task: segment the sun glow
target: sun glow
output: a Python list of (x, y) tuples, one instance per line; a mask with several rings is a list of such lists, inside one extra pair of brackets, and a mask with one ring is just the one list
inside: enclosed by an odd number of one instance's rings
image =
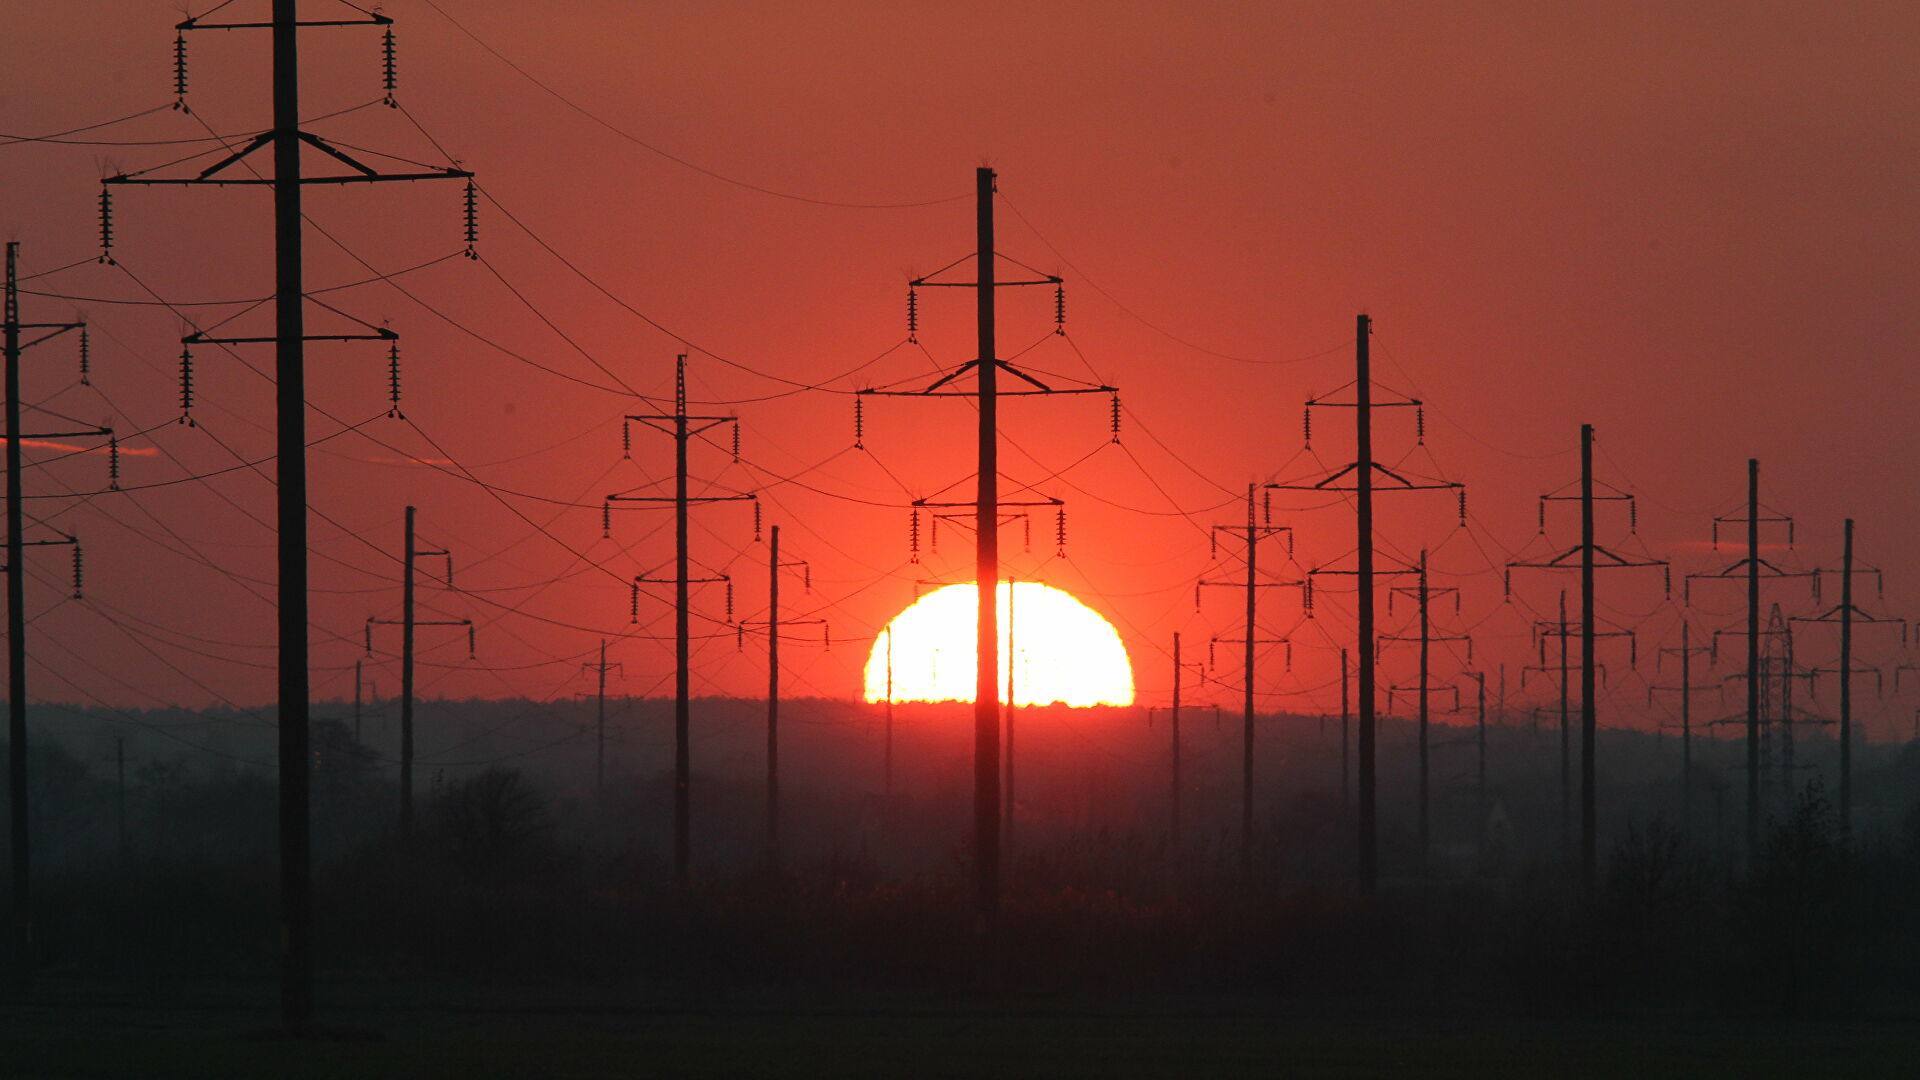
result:
[[(1135, 697), (1130, 662), (1118, 633), (1106, 619), (1064, 591), (1036, 582), (1001, 583), (996, 591), (999, 656), (1003, 701), (1011, 638), (1013, 705), (1131, 705)], [(890, 668), (893, 701), (974, 701), (977, 593), (974, 584), (956, 584), (928, 593), (894, 618), (876, 638), (865, 671), (865, 699), (871, 703), (887, 700)]]

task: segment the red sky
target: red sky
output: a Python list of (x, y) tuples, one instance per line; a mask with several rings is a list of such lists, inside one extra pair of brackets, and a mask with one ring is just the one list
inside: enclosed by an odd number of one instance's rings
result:
[[(694, 455), (703, 479), (758, 490), (790, 556), (812, 562), (814, 593), (788, 589), (794, 617), (828, 617), (837, 645), (784, 649), (794, 691), (852, 697), (864, 642), (925, 578), (967, 575), (963, 534), (910, 565), (905, 502), (965, 479), (973, 467), (964, 402), (871, 401), (865, 452), (852, 450), (853, 388), (919, 376), (971, 357), (969, 298), (952, 289), (922, 294), (924, 355), (903, 339), (905, 281), (969, 252), (973, 168), (999, 170), (1002, 250), (1068, 282), (1069, 334), (1022, 357), (1037, 370), (1119, 384), (1128, 415), (1114, 447), (1103, 398), (1013, 402), (1006, 410), (1007, 473), (1069, 502), (1067, 559), (1052, 558), (1052, 521), (1036, 522), (1032, 554), (1009, 532), (1013, 569), (1072, 591), (1113, 619), (1132, 651), (1144, 701), (1165, 697), (1170, 634), (1240, 636), (1235, 596), (1215, 589), (1195, 614), (1192, 580), (1236, 574), (1230, 557), (1210, 561), (1206, 524), (1239, 521), (1244, 484), (1314, 471), (1301, 449), (1301, 401), (1349, 380), (1354, 313), (1373, 314), (1378, 379), (1427, 399), (1428, 469), (1468, 482), (1473, 523), (1462, 532), (1445, 497), (1401, 496), (1382, 512), (1383, 541), (1402, 554), (1433, 547), (1437, 584), (1459, 585), (1481, 665), (1527, 663), (1526, 624), (1576, 581), (1523, 570), (1505, 607), (1498, 567), (1533, 537), (1537, 496), (1576, 478), (1578, 424), (1597, 425), (1602, 479), (1641, 493), (1640, 537), (1680, 573), (1716, 569), (1708, 522), (1737, 509), (1748, 456), (1762, 458), (1764, 500), (1800, 520), (1792, 561), (1836, 565), (1841, 517), (1857, 518), (1862, 561), (1888, 570), (1887, 613), (1920, 610), (1920, 571), (1901, 543), (1916, 530), (1915, 279), (1919, 13), (1904, 5), (1388, 4), (530, 4), (440, 0), (466, 29), (630, 139), (556, 101), (420, 0), (396, 0), (401, 112), (374, 107), (313, 126), (338, 142), (444, 163), (409, 116), (481, 180), (481, 262), (454, 258), (395, 280), (325, 294), (327, 303), (403, 333), (406, 421), (385, 419), (385, 357), (366, 343), (310, 349), (313, 435), (368, 421), (313, 448), (316, 695), (347, 696), (366, 616), (394, 617), (402, 506), (419, 505), (423, 543), (454, 550), (460, 592), (426, 589), (435, 618), (474, 618), (482, 664), (466, 667), (458, 635), (423, 630), (425, 694), (567, 696), (591, 686), (578, 667), (605, 634), (634, 694), (669, 686), (668, 607), (653, 593), (630, 626), (625, 580), (669, 559), (664, 514), (628, 511), (601, 540), (600, 496), (669, 475), (671, 442), (636, 430), (633, 461), (620, 460), (619, 415), (650, 410), (617, 388), (669, 395), (674, 353), (692, 351), (693, 395), (741, 418), (743, 465), (710, 447)], [(35, 502), (34, 512), (86, 544), (88, 601), (62, 603), (63, 552), (32, 549), (36, 699), (257, 705), (272, 698), (272, 486), (247, 468), (156, 488), (270, 453), (269, 355), (198, 355), (196, 427), (176, 426), (179, 315), (109, 300), (203, 301), (262, 296), (271, 281), (267, 197), (249, 189), (119, 189), (116, 268), (88, 263), (33, 282), (26, 313), (39, 322), (84, 313), (93, 326), (93, 389), (75, 386), (72, 349), (53, 342), (28, 354), (27, 399), (130, 432), (124, 494)], [(35, 136), (170, 104), (173, 2), (22, 6), (0, 44), (0, 132)], [(99, 176), (163, 163), (210, 145), (102, 146), (0, 145), (0, 231), (23, 242), (28, 274), (90, 256)], [(312, 219), (382, 274), (461, 251), (457, 183), (313, 191)], [(255, 31), (191, 36), (191, 116), (168, 110), (76, 137), (160, 141), (257, 130), (265, 121), (265, 39)], [(1298, 628), (1297, 594), (1268, 589), (1269, 633), (1296, 636), (1293, 672), (1272, 652), (1262, 682), (1274, 707), (1327, 706), (1339, 612)], [(377, 30), (309, 32), (305, 114), (318, 116), (380, 97)], [(762, 619), (766, 557), (741, 506), (698, 510), (697, 557), (736, 578), (738, 614)], [(701, 593), (699, 689), (760, 693), (763, 649), (736, 650), (717, 588)], [(1605, 574), (1602, 600), (1652, 648), (1672, 635), (1655, 571)], [(1352, 549), (1350, 513), (1274, 504), (1310, 566)], [(1035, 289), (1004, 304), (1003, 355), (1047, 336), (1052, 299)], [(33, 494), (97, 490), (106, 464), (93, 455), (30, 471)], [(371, 272), (310, 231), (310, 287), (358, 281)], [(1329, 466), (1350, 460), (1342, 416), (1316, 417), (1314, 451)], [(1701, 626), (1732, 625), (1737, 589), (1696, 588)], [(1382, 414), (1381, 458), (1411, 450), (1411, 416)], [(1644, 681), (1616, 678), (1609, 720), (1641, 714)], [(382, 628), (372, 675), (390, 693), (397, 635)], [(1904, 732), (1912, 704), (1888, 699), (1872, 733)], [(1633, 549), (1617, 507), (1604, 507), (1602, 541)], [(1572, 544), (1573, 507), (1557, 504), (1551, 545)], [(1809, 630), (1802, 661), (1831, 663), (1831, 641)], [(1863, 656), (1892, 667), (1903, 655), (1862, 638)], [(1805, 588), (1775, 590), (1791, 611), (1812, 612)], [(1387, 678), (1403, 681), (1408, 656), (1388, 653)], [(189, 307), (204, 326), (235, 309)]]

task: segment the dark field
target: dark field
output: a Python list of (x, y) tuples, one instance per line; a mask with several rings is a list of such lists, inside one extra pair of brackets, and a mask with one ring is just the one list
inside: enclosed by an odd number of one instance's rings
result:
[[(1567, 1019), (1436, 1011), (1407, 1013), (1315, 1004), (1294, 1006), (1236, 1000), (1135, 1000), (827, 995), (792, 992), (697, 1005), (616, 1004), (619, 994), (517, 993), (508, 1007), (426, 990), (416, 996), (448, 1005), (330, 1011), (331, 1028), (297, 1043), (271, 1033), (268, 1013), (229, 1006), (153, 1008), (59, 1005), (10, 1010), (0, 1033), (0, 1054), (8, 1077), (347, 1077), (910, 1076), (1076, 1077), (1217, 1076), (1833, 1077), (1910, 1077), (1920, 1059), (1920, 1023), (1911, 1017), (1781, 1024), (1747, 1020)], [(384, 991), (362, 987), (351, 992), (364, 999)]]

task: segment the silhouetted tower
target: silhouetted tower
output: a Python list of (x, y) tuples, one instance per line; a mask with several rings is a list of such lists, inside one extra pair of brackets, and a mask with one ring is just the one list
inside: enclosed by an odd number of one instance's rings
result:
[(610, 671), (619, 670), (624, 674), (622, 665), (617, 662), (610, 664), (606, 658), (607, 642), (603, 639), (599, 642), (598, 662), (582, 662), (582, 669), (596, 673), (596, 697), (595, 796), (602, 795), (604, 782), (606, 737), (605, 725), (606, 717), (606, 691), (607, 677)]
[(780, 784), (779, 761), (780, 646), (782, 628), (800, 625), (818, 625), (822, 627), (822, 646), (829, 644), (826, 619), (782, 619), (780, 604), (780, 576), (782, 570), (802, 570), (805, 586), (810, 590), (810, 565), (804, 560), (782, 561), (780, 554), (780, 526), (774, 524), (768, 531), (769, 607), (766, 621), (743, 621), (739, 624), (742, 635), (749, 626), (765, 625), (768, 639), (768, 695), (766, 732), (765, 839), (768, 867), (777, 867), (780, 862)]
[[(673, 835), (675, 880), (686, 885), (691, 871), (690, 795), (690, 639), (691, 585), (724, 583), (727, 590), (727, 622), (732, 623), (732, 589), (730, 577), (720, 572), (692, 578), (690, 547), (690, 509), (691, 505), (756, 499), (752, 493), (693, 496), (689, 494), (689, 447), (691, 440), (709, 430), (731, 423), (734, 427), (734, 446), (738, 446), (738, 417), (688, 414), (685, 353), (676, 356), (674, 413), (668, 414), (627, 414), (622, 425), (636, 422), (673, 437), (675, 448), (675, 489), (672, 497), (634, 494), (639, 488), (607, 495), (603, 508), (603, 531), (609, 531), (612, 503), (672, 504), (675, 511), (675, 544), (674, 573), (670, 578), (644, 574), (634, 576), (630, 601), (630, 618), (637, 623), (639, 586), (650, 583), (675, 585), (675, 766)], [(630, 429), (623, 427), (623, 441), (630, 455)]]
[(1484, 827), (1488, 810), (1487, 783), (1487, 732), (1486, 683), (1485, 672), (1473, 671), (1468, 673), (1476, 682), (1476, 799), (1478, 827)]
[(368, 617), (366, 625), (366, 653), (372, 655), (372, 627), (376, 625), (398, 625), (402, 627), (398, 834), (403, 848), (411, 846), (413, 825), (414, 717), (415, 695), (415, 650), (416, 628), (423, 626), (459, 626), (466, 628), (470, 660), (474, 654), (474, 626), (471, 619), (420, 620), (416, 611), (416, 561), (423, 556), (437, 556), (446, 558), (445, 586), (452, 588), (452, 560), (449, 551), (418, 547), (415, 531), (416, 508), (410, 505), (405, 508), (401, 618), (396, 620)]
[(1253, 833), (1255, 654), (1257, 644), (1282, 644), (1291, 647), (1287, 638), (1261, 638), (1258, 634), (1257, 594), (1262, 587), (1304, 587), (1305, 578), (1294, 581), (1261, 581), (1257, 579), (1257, 551), (1260, 540), (1283, 533), (1287, 535), (1290, 558), (1293, 534), (1291, 527), (1271, 525), (1270, 519), (1257, 524), (1255, 513), (1255, 484), (1247, 486), (1245, 526), (1214, 525), (1212, 530), (1217, 553), (1217, 536), (1222, 532), (1232, 535), (1242, 543), (1245, 567), (1244, 583), (1202, 580), (1196, 584), (1196, 608), (1200, 588), (1207, 586), (1226, 586), (1244, 589), (1244, 636), (1239, 639), (1213, 637), (1212, 642), (1237, 643), (1243, 645), (1243, 720), (1241, 770), (1242, 786), (1240, 841), (1240, 864), (1242, 885), (1251, 885), (1253, 873)]
[[(859, 393), (899, 396), (964, 396), (978, 398), (976, 497), (973, 502), (976, 594), (975, 776), (973, 845), (977, 918), (982, 945), (990, 951), (998, 922), (1002, 853), (1001, 730), (996, 587), (1001, 574), (998, 529), (1002, 522), (998, 454), (998, 399), (1003, 396), (1072, 393), (1116, 393), (1113, 387), (1054, 388), (1017, 368), (996, 354), (996, 293), (999, 288), (1052, 285), (1056, 288), (1056, 324), (1064, 317), (1060, 278), (1014, 263), (1035, 276), (1031, 279), (1000, 280), (997, 271), (1004, 257), (996, 252), (994, 221), (995, 171), (984, 166), (975, 170), (976, 240), (974, 281), (935, 281), (940, 274), (968, 260), (967, 256), (909, 283), (909, 335), (917, 329), (917, 288), (952, 287), (972, 289), (976, 298), (977, 356), (918, 391), (863, 390)], [(971, 370), (977, 375), (974, 391), (943, 390)], [(1007, 392), (998, 386), (1002, 371), (1023, 381), (1031, 388)]]
[[(1566, 590), (1559, 592), (1558, 621), (1537, 620), (1532, 626), (1539, 650), (1539, 664), (1522, 668), (1521, 686), (1526, 687), (1528, 672), (1554, 673), (1557, 679), (1560, 780), (1560, 852), (1563, 858), (1570, 853), (1572, 833), (1572, 771), (1570, 703), (1572, 671), (1568, 642), (1580, 625), (1568, 620)], [(1637, 644), (1630, 629), (1616, 628), (1594, 631), (1594, 637), (1620, 637), (1628, 639), (1631, 647), (1637, 652)], [(1547, 659), (1547, 638), (1559, 638), (1558, 663), (1550, 665)], [(1606, 667), (1596, 662), (1595, 671), (1603, 682), (1606, 677)], [(1534, 731), (1538, 730), (1538, 718), (1543, 710), (1536, 708), (1533, 713)]]
[[(291, 1029), (304, 1029), (312, 1012), (309, 784), (308, 554), (304, 344), (322, 340), (398, 340), (394, 331), (368, 326), (365, 333), (313, 335), (306, 333), (302, 246), (302, 193), (305, 185), (367, 183), (473, 177), (458, 168), (386, 173), (359, 160), (338, 145), (301, 129), (298, 32), (301, 27), (392, 26), (386, 15), (301, 21), (294, 0), (272, 0), (270, 21), (215, 23), (193, 16), (176, 25), (176, 31), (266, 29), (271, 31), (273, 127), (193, 177), (154, 178), (139, 172), (108, 177), (104, 184), (252, 185), (272, 188), (275, 235), (275, 331), (270, 337), (214, 337), (194, 332), (182, 344), (274, 343), (276, 350), (276, 526), (278, 546), (278, 707), (283, 974), (282, 1019)], [(225, 171), (270, 146), (273, 160), (272, 176), (231, 177)], [(303, 172), (302, 147), (315, 148), (351, 170), (335, 174), (308, 175)], [(384, 73), (388, 102), (393, 101), (394, 75), (390, 64)], [(468, 238), (474, 236), (469, 197)]]
[(1657, 651), (1661, 661), (1668, 656), (1677, 656), (1681, 666), (1681, 682), (1675, 686), (1648, 685), (1648, 698), (1650, 706), (1656, 691), (1677, 692), (1681, 697), (1682, 768), (1682, 831), (1691, 837), (1693, 804), (1692, 727), (1692, 697), (1695, 690), (1714, 688), (1710, 686), (1697, 686), (1691, 683), (1692, 656), (1710, 651), (1708, 646), (1696, 646), (1691, 643), (1691, 620), (1683, 613), (1681, 620), (1681, 645), (1677, 648), (1662, 648)]
[[(1416, 642), (1418, 646), (1417, 682), (1413, 688), (1390, 688), (1390, 697), (1396, 690), (1411, 689), (1416, 694), (1417, 714), (1418, 799), (1418, 837), (1420, 868), (1425, 873), (1431, 852), (1430, 837), (1430, 649), (1434, 642), (1460, 641), (1468, 643), (1468, 656), (1471, 661), (1471, 639), (1466, 635), (1434, 635), (1430, 616), (1430, 600), (1435, 593), (1454, 595), (1456, 616), (1459, 610), (1459, 590), (1452, 587), (1432, 588), (1429, 583), (1427, 552), (1422, 550), (1416, 563), (1417, 585), (1395, 587), (1389, 590), (1389, 606), (1394, 595), (1413, 595), (1417, 604), (1416, 633), (1409, 635), (1380, 635), (1380, 642)], [(1455, 709), (1458, 705), (1458, 687), (1448, 687), (1455, 694)]]
[[(22, 996), (31, 993), (33, 977), (30, 802), (28, 789), (27, 664), (25, 597), (25, 548), (31, 546), (66, 546), (72, 548), (75, 598), (80, 597), (82, 554), (76, 537), (63, 534), (60, 539), (26, 540), (22, 440), (67, 437), (107, 437), (111, 448), (110, 476), (117, 487), (118, 445), (112, 430), (106, 427), (31, 434), (22, 430), (21, 363), (24, 350), (74, 330), (85, 335), (84, 323), (23, 323), (19, 308), (18, 243), (9, 241), (5, 250), (4, 313), (6, 514), (6, 586), (8, 611), (9, 733), (8, 768), (12, 919), (17, 986)], [(22, 341), (23, 331), (35, 331), (31, 340)]]
[[(1572, 569), (1576, 564), (1581, 576), (1581, 626), (1582, 653), (1581, 676), (1581, 873), (1584, 886), (1591, 891), (1597, 877), (1597, 799), (1595, 769), (1596, 728), (1595, 603), (1595, 571), (1599, 565), (1616, 568), (1668, 566), (1667, 561), (1648, 558), (1629, 559), (1595, 543), (1595, 501), (1625, 501), (1629, 506), (1631, 524), (1638, 526), (1633, 496), (1609, 485), (1607, 494), (1596, 495), (1593, 471), (1593, 426), (1583, 423), (1580, 434), (1581, 468), (1577, 496), (1554, 492), (1540, 496), (1541, 533), (1545, 533), (1545, 506), (1549, 501), (1578, 499), (1581, 509), (1581, 540), (1576, 546), (1545, 562), (1514, 561), (1508, 567), (1533, 567), (1551, 569)], [(1567, 561), (1577, 556), (1577, 564)]]
[(1351, 804), (1350, 780), (1351, 773), (1350, 764), (1350, 724), (1351, 718), (1350, 695), (1350, 676), (1351, 672), (1349, 650), (1344, 647), (1340, 650), (1341, 656), (1341, 775), (1340, 787), (1343, 807)]
[(1176, 631), (1173, 635), (1173, 687), (1170, 717), (1170, 763), (1171, 767), (1169, 807), (1170, 811), (1169, 838), (1173, 861), (1177, 872), (1182, 849), (1183, 830), (1182, 819), (1182, 765), (1181, 717), (1183, 701), (1183, 677), (1188, 666), (1203, 670), (1202, 665), (1182, 661), (1182, 647), (1181, 634)]
[[(1874, 667), (1856, 668), (1853, 664), (1853, 636), (1856, 623), (1897, 626), (1901, 632), (1903, 646), (1908, 638), (1904, 620), (1871, 615), (1854, 604), (1853, 579), (1856, 573), (1872, 573), (1884, 599), (1883, 583), (1879, 569), (1856, 568), (1854, 557), (1854, 519), (1844, 520), (1844, 532), (1840, 602), (1817, 616), (1795, 617), (1790, 621), (1812, 623), (1837, 623), (1840, 629), (1839, 662), (1836, 668), (1809, 667), (1809, 674), (1837, 674), (1839, 678), (1839, 735), (1840, 811), (1843, 830), (1851, 834), (1852, 785), (1852, 675), (1870, 672), (1880, 679), (1880, 670)], [(1819, 595), (1821, 570), (1815, 569), (1813, 579), (1816, 601)]]
[[(1312, 614), (1312, 578), (1323, 573), (1353, 573), (1357, 582), (1357, 626), (1354, 652), (1359, 664), (1358, 796), (1357, 831), (1359, 885), (1370, 892), (1377, 881), (1376, 702), (1375, 580), (1376, 574), (1372, 503), (1378, 478), (1389, 491), (1444, 489), (1459, 493), (1461, 523), (1465, 523), (1465, 490), (1461, 483), (1419, 478), (1381, 464), (1373, 457), (1372, 412), (1376, 408), (1414, 407), (1418, 440), (1425, 441), (1422, 402), (1411, 397), (1375, 401), (1369, 349), (1372, 323), (1365, 313), (1356, 318), (1355, 375), (1352, 401), (1335, 400), (1339, 389), (1319, 398), (1308, 398), (1305, 410), (1306, 441), (1310, 443), (1312, 411), (1315, 407), (1349, 407), (1355, 409), (1355, 460), (1312, 483), (1272, 483), (1270, 489), (1321, 493), (1350, 492), (1355, 495), (1357, 540), (1354, 571), (1342, 571), (1323, 566), (1308, 570), (1306, 609)], [(1386, 573), (1412, 573), (1406, 569)]]
[(1766, 690), (1761, 674), (1761, 579), (1811, 577), (1810, 573), (1788, 572), (1760, 556), (1761, 523), (1785, 524), (1790, 548), (1793, 542), (1793, 518), (1776, 513), (1763, 517), (1759, 493), (1759, 460), (1748, 460), (1748, 485), (1745, 516), (1725, 515), (1713, 519), (1713, 542), (1717, 551), (1721, 524), (1745, 524), (1747, 555), (1717, 572), (1687, 574), (1688, 607), (1693, 579), (1729, 580), (1741, 575), (1746, 583), (1747, 695), (1745, 720), (1747, 789), (1745, 842), (1749, 860), (1758, 851), (1762, 811), (1760, 778), (1761, 766), (1761, 700)]

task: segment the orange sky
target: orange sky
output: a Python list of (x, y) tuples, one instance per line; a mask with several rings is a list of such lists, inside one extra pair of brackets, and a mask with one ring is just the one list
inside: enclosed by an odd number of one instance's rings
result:
[[(812, 562), (814, 593), (788, 588), (795, 617), (828, 617), (836, 639), (868, 636), (927, 579), (968, 575), (963, 534), (909, 565), (905, 503), (969, 475), (966, 404), (885, 400), (867, 409), (867, 453), (852, 451), (852, 388), (909, 378), (971, 357), (969, 299), (954, 290), (923, 293), (923, 343), (841, 378), (904, 338), (904, 281), (969, 251), (973, 167), (1000, 170), (1002, 250), (1068, 280), (1069, 334), (1023, 357), (1036, 369), (1121, 385), (1128, 415), (1114, 447), (1102, 398), (1009, 404), (1007, 473), (1069, 501), (1067, 559), (1052, 558), (1052, 521), (1036, 522), (1032, 554), (1009, 532), (1012, 569), (1071, 591), (1113, 619), (1133, 653), (1143, 702), (1165, 697), (1170, 634), (1240, 636), (1234, 596), (1215, 589), (1195, 614), (1192, 579), (1236, 572), (1210, 555), (1205, 525), (1240, 520), (1231, 500), (1249, 481), (1302, 475), (1300, 402), (1348, 380), (1353, 314), (1372, 312), (1380, 381), (1425, 396), (1431, 461), (1469, 486), (1474, 526), (1459, 532), (1445, 497), (1405, 496), (1382, 508), (1383, 538), (1402, 554), (1433, 547), (1437, 582), (1460, 586), (1482, 665), (1527, 663), (1526, 624), (1561, 584), (1523, 571), (1508, 609), (1496, 567), (1533, 536), (1536, 496), (1575, 478), (1577, 425), (1597, 425), (1602, 479), (1640, 491), (1644, 543), (1684, 571), (1712, 569), (1708, 522), (1743, 493), (1745, 458), (1761, 457), (1766, 501), (1801, 519), (1795, 559), (1833, 565), (1843, 515), (1859, 519), (1861, 559), (1889, 570), (1888, 611), (1920, 597), (1920, 567), (1899, 552), (1915, 528), (1915, 221), (1918, 13), (1898, 5), (1744, 5), (1740, 11), (1641, 4), (568, 4), (440, 1), (467, 29), (612, 126), (711, 172), (785, 194), (842, 203), (944, 203), (891, 209), (833, 206), (761, 193), (677, 164), (574, 112), (495, 59), (423, 1), (397, 0), (401, 112), (373, 107), (315, 127), (342, 142), (440, 163), (410, 114), (514, 216), (626, 307), (591, 286), (487, 203), (478, 262), (455, 258), (397, 280), (329, 293), (326, 302), (403, 333), (407, 422), (385, 419), (385, 359), (367, 344), (312, 348), (313, 434), (371, 421), (314, 449), (316, 694), (348, 695), (366, 616), (394, 616), (402, 506), (418, 504), (424, 543), (454, 549), (462, 593), (426, 590), (438, 618), (474, 617), (486, 672), (462, 667), (465, 642), (423, 631), (425, 694), (568, 696), (591, 686), (577, 666), (606, 634), (635, 694), (670, 686), (667, 607), (648, 597), (633, 627), (623, 580), (669, 559), (662, 515), (629, 511), (600, 539), (599, 497), (668, 474), (671, 443), (636, 430), (633, 462), (620, 461), (618, 385), (670, 394), (673, 353), (691, 350), (694, 394), (742, 417), (743, 466), (708, 448), (695, 469), (727, 488), (761, 489), (789, 556)], [(33, 508), (86, 543), (89, 602), (61, 603), (62, 553), (34, 552), (36, 699), (255, 704), (271, 699), (271, 484), (241, 468), (216, 478)], [(95, 390), (75, 387), (72, 351), (52, 343), (28, 354), (29, 400), (142, 435), (122, 465), (130, 487), (215, 471), (270, 452), (268, 355), (199, 356), (197, 428), (172, 425), (180, 319), (166, 309), (90, 302)], [(115, 1), (16, 10), (0, 47), (0, 131), (49, 133), (169, 103), (173, 2)], [(257, 190), (145, 188), (117, 194), (118, 269), (87, 263), (30, 286), (79, 297), (180, 302), (261, 296), (269, 281), (267, 198)], [(29, 274), (91, 255), (98, 178), (205, 147), (0, 145), (0, 229), (23, 242)], [(382, 273), (460, 251), (458, 184), (313, 192), (313, 219)], [(167, 110), (92, 134), (104, 140), (166, 140), (254, 130), (265, 121), (264, 38), (250, 32), (193, 37), (191, 117)], [(317, 116), (379, 97), (377, 31), (312, 32), (305, 113)], [(736, 578), (738, 614), (762, 618), (765, 555), (741, 506), (698, 511), (697, 555)], [(1263, 684), (1273, 706), (1332, 705), (1330, 645), (1347, 625), (1331, 613), (1297, 632), (1293, 672), (1272, 652)], [(760, 693), (763, 652), (708, 620), (696, 685), (706, 692)], [(794, 691), (853, 696), (864, 643), (784, 649)], [(1351, 550), (1350, 515), (1277, 503), (1311, 566)], [(1036, 291), (1005, 303), (1003, 354), (1046, 336), (1052, 300)], [(1658, 574), (1605, 576), (1602, 599), (1631, 624), (1659, 606)], [(105, 464), (90, 455), (29, 473), (35, 494), (99, 488)], [(369, 271), (310, 233), (312, 288), (367, 278)], [(1315, 452), (1340, 465), (1347, 427), (1316, 416)], [(1738, 595), (1697, 591), (1703, 625), (1730, 624)], [(1385, 414), (1381, 457), (1410, 451), (1411, 417)], [(1615, 679), (1611, 719), (1640, 713), (1643, 682)], [(1298, 622), (1295, 593), (1268, 589), (1273, 635)], [(76, 301), (33, 296), (30, 318), (70, 318)], [(1909, 705), (1887, 702), (1874, 733), (1905, 731)], [(394, 640), (381, 640), (375, 678), (390, 692)], [(1553, 543), (1571, 544), (1572, 507), (1558, 505)], [(1644, 657), (1672, 631), (1659, 617), (1645, 624)], [(1408, 657), (1389, 652), (1385, 677), (1403, 682)], [(703, 616), (724, 615), (716, 588), (699, 596)], [(1607, 507), (1602, 542), (1625, 529)]]

